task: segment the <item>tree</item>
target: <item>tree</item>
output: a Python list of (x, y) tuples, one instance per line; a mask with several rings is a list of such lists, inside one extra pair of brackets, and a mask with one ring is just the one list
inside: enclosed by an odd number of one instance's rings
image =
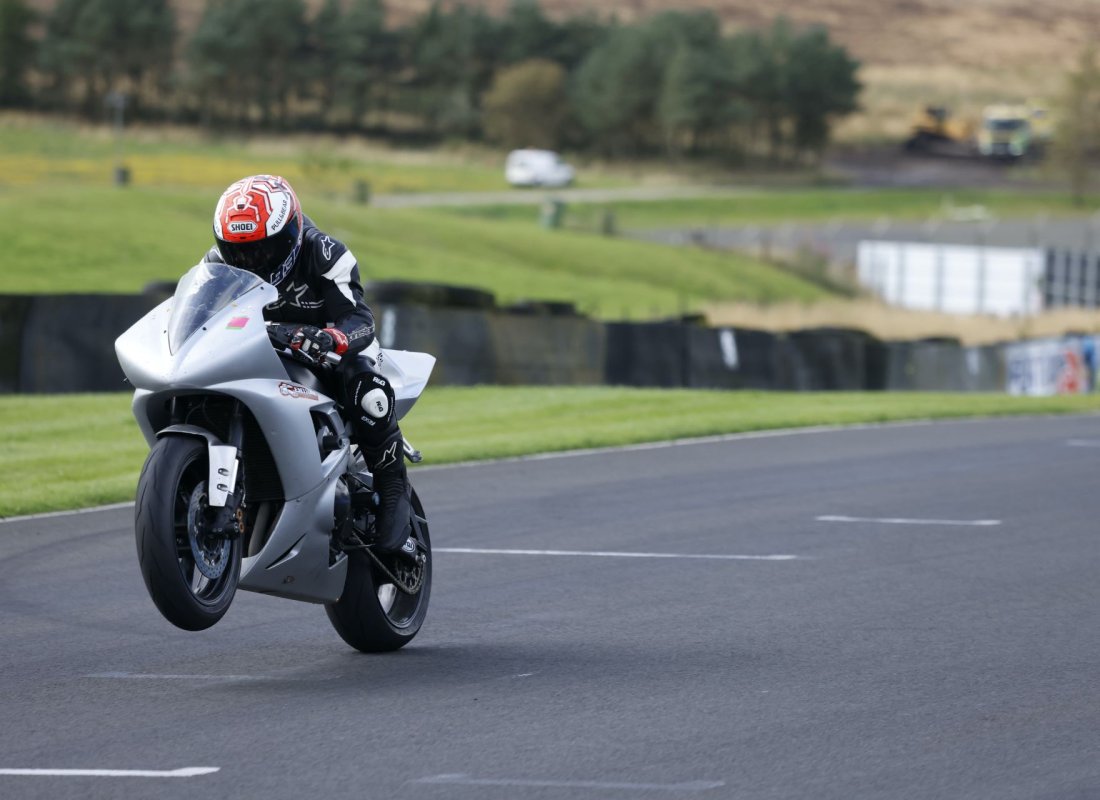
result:
[(704, 137), (726, 127), (739, 117), (736, 105), (731, 97), (731, 63), (723, 46), (718, 18), (710, 12), (683, 13), (667, 12), (653, 18), (648, 25), (654, 44), (655, 59), (662, 65), (662, 75), (656, 107), (656, 119), (663, 133), (665, 146), (669, 153), (676, 154), (685, 151), (698, 152)]
[(408, 83), (415, 110), (424, 116), (430, 128), (439, 134), (473, 136), (479, 128), (479, 98), (488, 86), (498, 63), (500, 31), (499, 23), (480, 9), (458, 6), (448, 13), (437, 2), (405, 34), (415, 75)]
[(786, 54), (786, 103), (793, 121), (793, 144), (797, 153), (807, 153), (819, 158), (828, 141), (832, 120), (838, 116), (849, 114), (859, 109), (857, 101), (861, 86), (856, 77), (859, 65), (843, 48), (832, 44), (823, 28), (812, 28), (791, 40), (791, 48)]
[(23, 0), (0, 0), (0, 106), (20, 106), (26, 104), (31, 98), (25, 81), (33, 59), (33, 47), (29, 34), (29, 28), (34, 19), (34, 14)]
[(353, 0), (344, 17), (343, 34), (339, 41), (341, 47), (337, 97), (338, 102), (347, 108), (353, 125), (361, 125), (364, 113), (374, 107), (386, 107), (391, 83), (403, 65), (399, 34), (386, 28), (383, 0)]
[(136, 104), (156, 102), (163, 94), (174, 61), (175, 19), (169, 0), (61, 0), (48, 18), (41, 65), (51, 80), (55, 96), (62, 102), (79, 103), (87, 114), (97, 113), (109, 92), (125, 92)]
[(705, 137), (723, 129), (740, 117), (739, 109), (730, 96), (730, 76), (725, 51), (719, 47), (695, 49), (685, 45), (677, 48), (665, 67), (657, 109), (657, 115), (664, 135), (666, 148), (673, 155), (686, 151), (698, 153)]
[(253, 109), (259, 110), (259, 122), (265, 125), (288, 123), (291, 99), (309, 79), (308, 70), (303, 70), (302, 64), (307, 63), (305, 6), (303, 0), (208, 0), (205, 11), (191, 40), (188, 52), (192, 85), (197, 93), (205, 121), (216, 115), (241, 123), (250, 120)]
[(347, 34), (341, 0), (326, 0), (310, 24), (308, 43), (310, 73), (309, 80), (313, 87), (313, 92), (319, 106), (319, 117), (324, 119), (331, 113), (339, 86), (339, 79), (349, 47), (345, 42)]
[(1074, 204), (1078, 206), (1084, 205), (1086, 193), (1090, 186), (1093, 168), (1092, 162), (1100, 148), (1100, 62), (1095, 48), (1089, 48), (1082, 53), (1077, 68), (1067, 76), (1065, 87), (1059, 103), (1059, 121), (1055, 131), (1053, 146), (1054, 161), (1067, 175)]
[(663, 72), (662, 65), (655, 60), (652, 40), (648, 31), (634, 26), (615, 29), (606, 41), (590, 53), (576, 71), (570, 93), (575, 113), (596, 147), (608, 154), (637, 153), (652, 135), (654, 110)]
[(555, 46), (559, 33), (559, 27), (544, 15), (537, 0), (512, 0), (501, 26), (501, 57), (503, 62), (509, 64), (540, 58), (547, 58)]
[(752, 128), (763, 128), (769, 156), (776, 160), (807, 153), (818, 155), (827, 143), (831, 122), (837, 116), (856, 110), (860, 84), (855, 76), (859, 66), (842, 47), (831, 44), (824, 29), (813, 28), (803, 33), (797, 33), (786, 19), (780, 17), (768, 31), (744, 33), (732, 37), (728, 44), (735, 95), (751, 108)]
[(484, 126), (488, 137), (509, 147), (532, 146), (556, 150), (562, 140), (564, 124), (568, 115), (568, 109), (565, 91), (565, 71), (559, 64), (543, 59), (532, 59), (502, 69), (496, 74), (492, 86), (483, 98)]

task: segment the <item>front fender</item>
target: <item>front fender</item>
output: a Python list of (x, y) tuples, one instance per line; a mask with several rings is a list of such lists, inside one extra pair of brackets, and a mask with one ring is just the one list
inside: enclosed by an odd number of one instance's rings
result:
[(208, 474), (207, 489), (209, 505), (215, 507), (225, 507), (228, 497), (236, 488), (239, 461), (236, 448), (221, 441), (216, 435), (201, 427), (187, 424), (175, 424), (156, 432), (157, 439), (170, 435), (181, 435), (203, 438), (208, 443)]

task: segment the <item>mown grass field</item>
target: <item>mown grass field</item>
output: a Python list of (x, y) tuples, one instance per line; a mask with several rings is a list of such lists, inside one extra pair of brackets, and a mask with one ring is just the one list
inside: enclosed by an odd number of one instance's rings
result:
[[(857, 189), (841, 187), (747, 190), (738, 196), (646, 201), (618, 201), (598, 204), (574, 203), (567, 207), (565, 226), (591, 230), (597, 229), (604, 211), (613, 212), (619, 229), (634, 229), (691, 226), (737, 226), (802, 222), (837, 222), (887, 219), (904, 220), (949, 219), (954, 214), (981, 207), (996, 217), (1008, 218), (1038, 215), (1080, 215), (1100, 206), (1100, 195), (1091, 195), (1083, 208), (1074, 206), (1067, 192), (1043, 191), (903, 189)], [(533, 216), (532, 209), (511, 205), (488, 205), (451, 209), (447, 212), (463, 217), (499, 220), (530, 220)]]
[[(781, 393), (630, 389), (599, 387), (481, 387), (473, 388), (430, 388), (403, 424), (406, 434), (425, 454), (425, 465), (527, 454), (777, 428), (971, 416), (1100, 412), (1100, 395), (1042, 398), (1015, 398), (998, 395), (823, 393)], [(4, 443), (0, 488), (0, 517), (131, 500), (147, 449), (130, 414), (128, 394), (0, 397), (0, 438)]]
[[(306, 196), (306, 210), (326, 231), (348, 243), (359, 260), (364, 280), (397, 279), (474, 286), (492, 291), (504, 303), (520, 299), (570, 300), (585, 312), (602, 317), (635, 318), (679, 314), (716, 299), (770, 302), (785, 299), (811, 301), (826, 295), (820, 288), (746, 256), (679, 249), (566, 231), (543, 231), (533, 222), (470, 219), (440, 212), (380, 209)], [(90, 186), (64, 188), (52, 185), (18, 190), (0, 190), (0, 215), (11, 232), (6, 240), (8, 268), (0, 272), (0, 293), (137, 292), (149, 281), (176, 278), (201, 258), (213, 240), (209, 227), (215, 194), (198, 189)]]
[[(203, 188), (216, 192), (246, 174), (273, 173), (287, 178), (299, 192), (331, 198), (353, 199), (358, 191), (357, 183), (366, 182), (373, 194), (467, 191), (497, 191), (509, 189), (503, 174), (504, 153), (468, 146), (428, 150), (396, 149), (355, 139), (326, 135), (290, 135), (282, 137), (219, 136), (181, 128), (129, 128), (120, 142), (109, 126), (90, 126), (34, 116), (2, 114), (0, 118), (0, 187), (23, 189), (46, 184), (101, 186), (111, 183), (116, 163), (128, 166), (133, 184), (138, 187)], [(613, 171), (589, 167), (579, 179), (587, 187), (622, 186), (630, 181)]]

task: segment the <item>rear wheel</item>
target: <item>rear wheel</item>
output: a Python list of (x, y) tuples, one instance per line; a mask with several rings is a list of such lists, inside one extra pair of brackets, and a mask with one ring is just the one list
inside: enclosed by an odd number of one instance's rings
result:
[(227, 611), (236, 591), (241, 563), (241, 537), (228, 539), (209, 533), (208, 523), (215, 510), (208, 505), (207, 484), (208, 472), (207, 443), (194, 437), (166, 436), (153, 447), (141, 473), (135, 506), (135, 536), (141, 571), (148, 591), (157, 608), (168, 621), (185, 630), (203, 630), (215, 624)]
[[(412, 490), (413, 534), (422, 562), (418, 567), (412, 566), (411, 561), (403, 556), (379, 556), (381, 565), (365, 552), (351, 551), (344, 591), (336, 603), (326, 604), (326, 613), (335, 630), (347, 644), (363, 652), (385, 652), (400, 649), (414, 638), (424, 621), (430, 597), (432, 570), (431, 548), (427, 520), (417, 494)], [(397, 586), (395, 576), (407, 587), (415, 585), (416, 591), (411, 595)]]

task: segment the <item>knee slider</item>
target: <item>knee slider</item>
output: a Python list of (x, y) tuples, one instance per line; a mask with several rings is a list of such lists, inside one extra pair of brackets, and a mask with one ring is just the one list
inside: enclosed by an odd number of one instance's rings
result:
[(390, 400), (386, 392), (382, 389), (376, 387), (364, 394), (360, 402), (361, 408), (370, 416), (375, 419), (382, 419), (386, 418), (390, 410)]

